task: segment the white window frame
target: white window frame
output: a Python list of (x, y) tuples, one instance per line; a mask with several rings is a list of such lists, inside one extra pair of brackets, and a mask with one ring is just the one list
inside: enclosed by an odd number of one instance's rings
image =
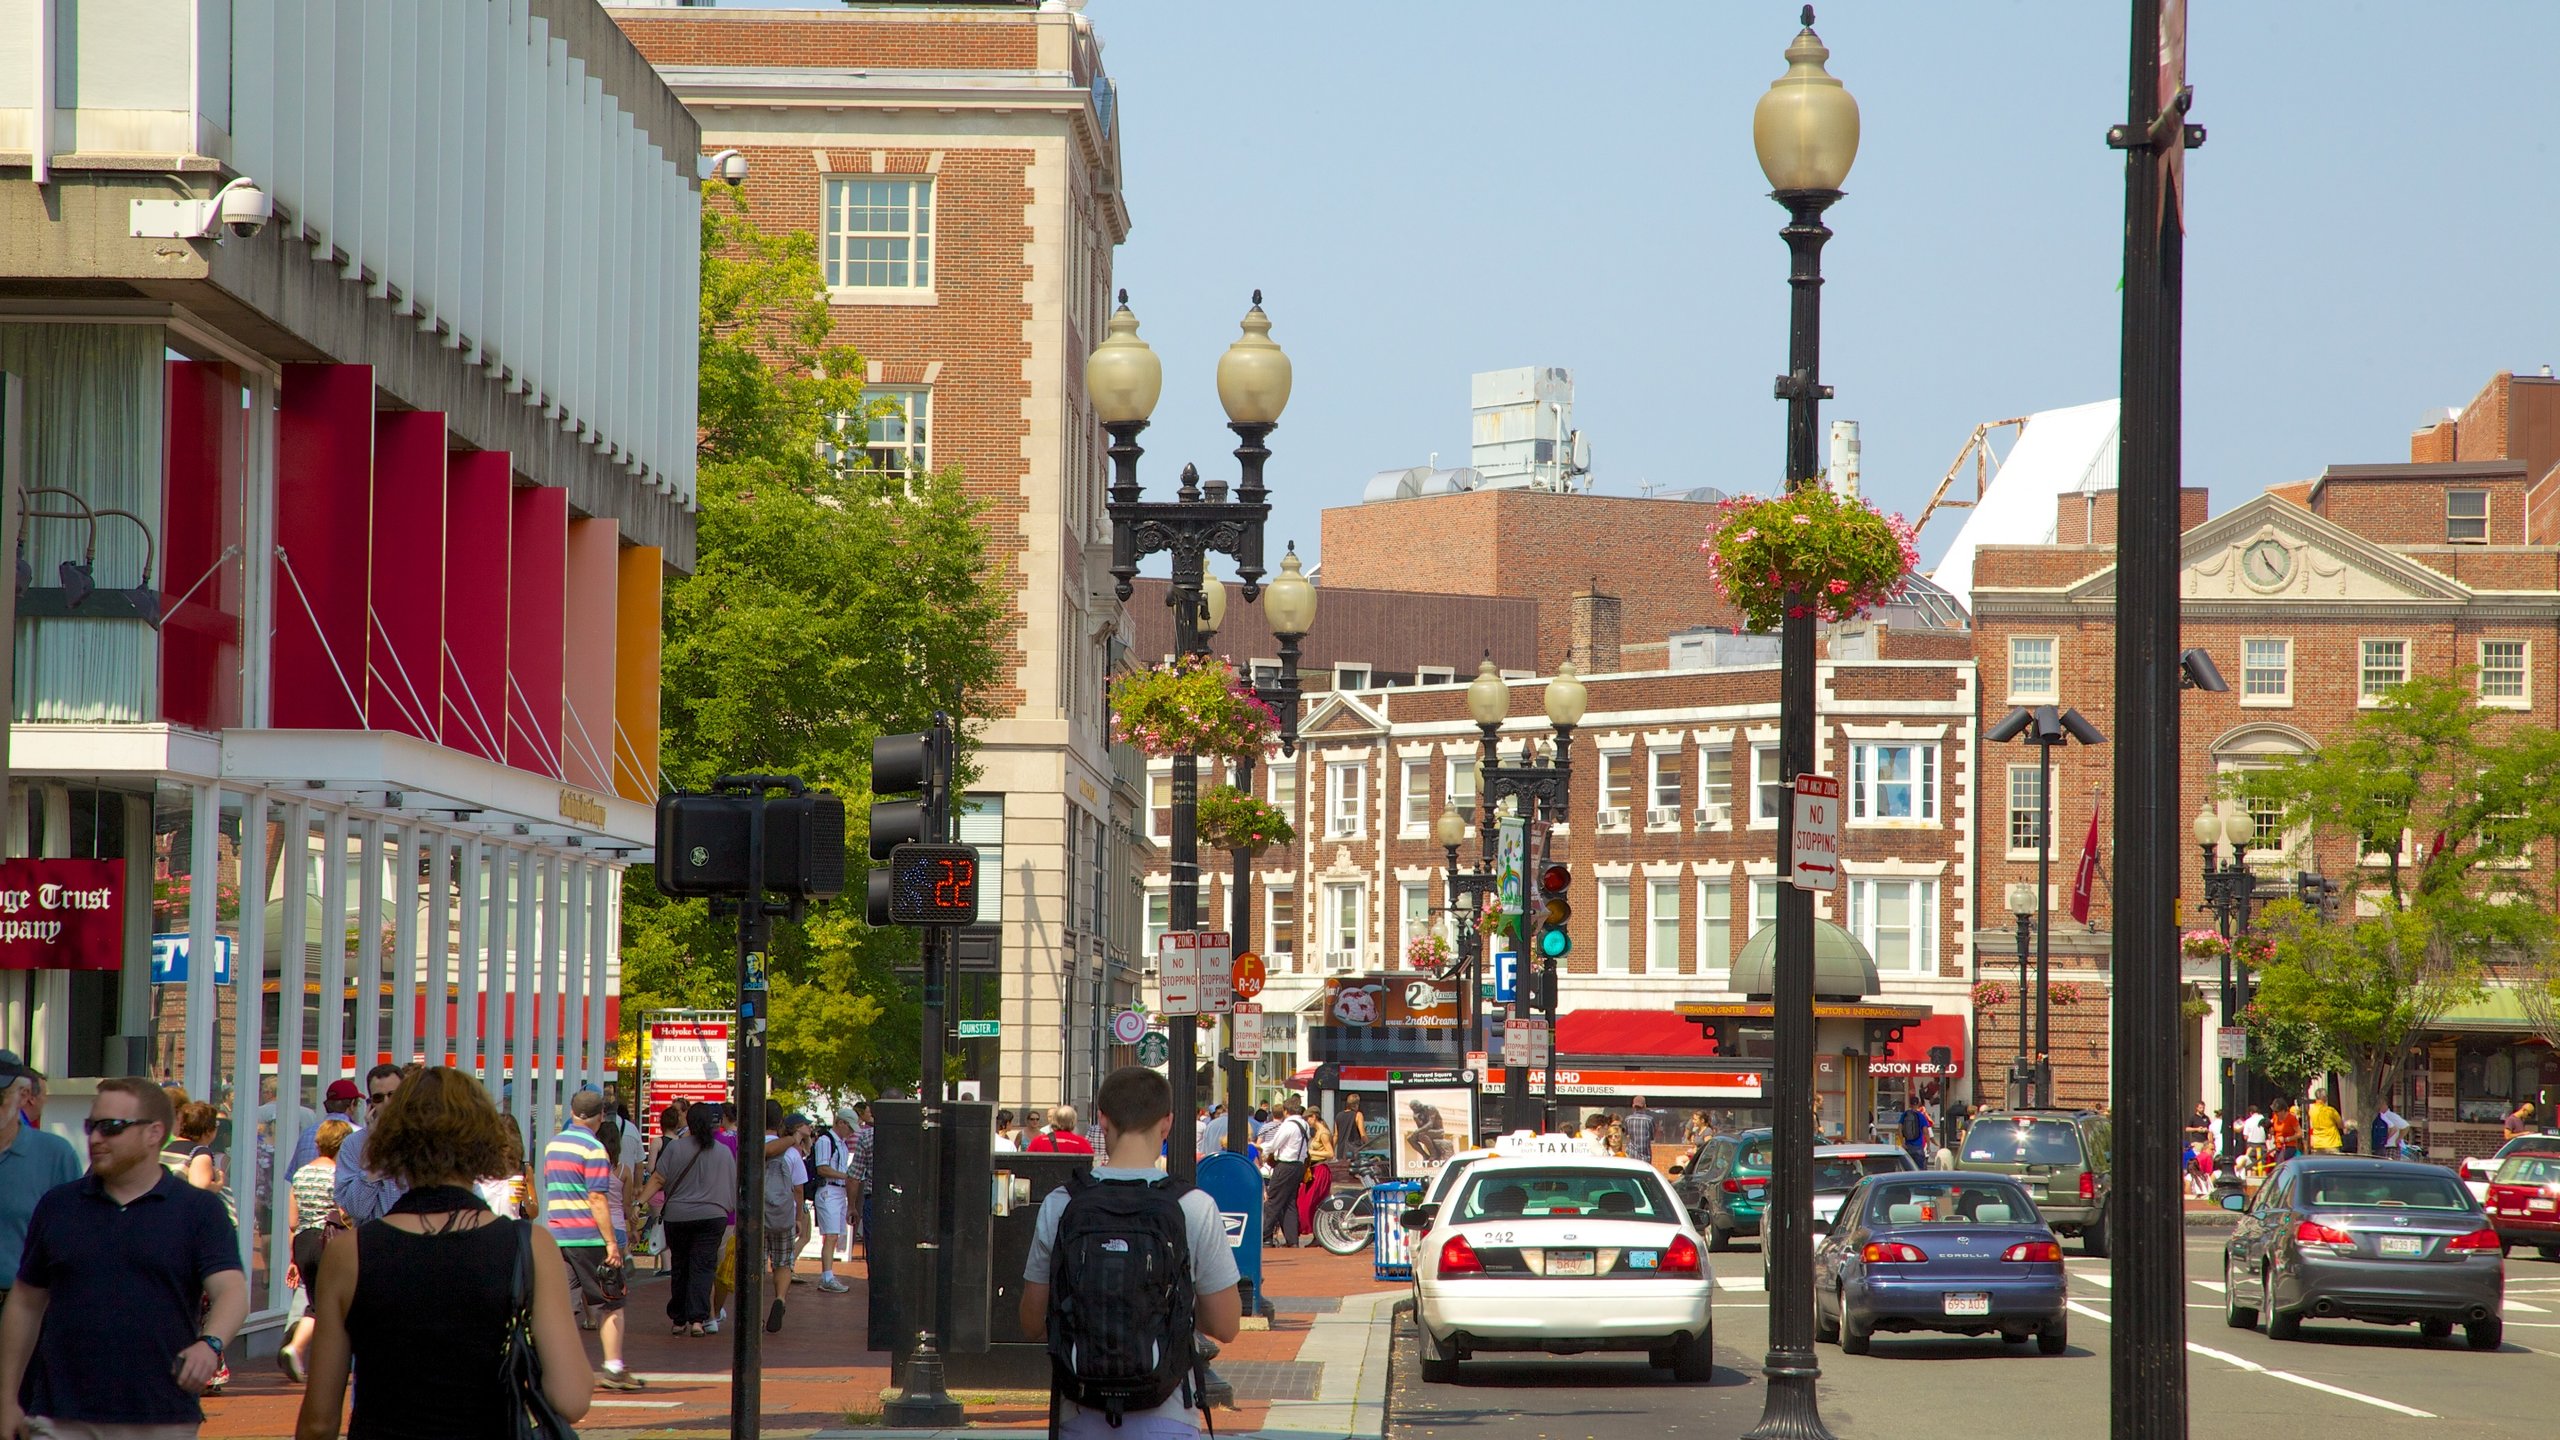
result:
[[(1170, 891), (1168, 887), (1152, 886), (1146, 889), (1142, 917), (1142, 964), (1150, 967), (1155, 966), (1159, 939), (1170, 930)], [(1164, 924), (1158, 925), (1157, 919), (1159, 901), (1163, 908)]]
[(1415, 673), (1415, 685), (1427, 685), (1453, 683), (1457, 677), (1453, 667), (1425, 666), (1417, 666)]
[[(1730, 972), (1735, 941), (1732, 934), (1732, 877), (1728, 875), (1701, 875), (1696, 883), (1699, 900), (1697, 934), (1698, 968), (1701, 973), (1721, 976)], [(1722, 944), (1718, 946), (1714, 932), (1722, 929)]]
[[(2360, 637), (2358, 644), (2358, 703), (2360, 708), (2375, 708), (2382, 704), (2389, 689), (2408, 680), (2410, 675), (2410, 642), (2404, 637)], [(2396, 651), (2397, 678), (2377, 686), (2374, 679), (2376, 647), (2393, 647)]]
[[(1366, 945), (1365, 884), (1360, 882), (1329, 882), (1325, 887), (1324, 941), (1325, 969), (1333, 973), (1356, 972), (1363, 967), (1367, 956)], [(1341, 963), (1335, 957), (1348, 953), (1348, 964)]]
[(1445, 762), (1447, 803), (1458, 810), (1471, 826), (1477, 823), (1480, 804), (1478, 781), (1478, 757), (1472, 753), (1447, 755)]
[[(1632, 907), (1631, 880), (1621, 878), (1596, 880), (1595, 907), (1595, 965), (1597, 973), (1607, 975), (1625, 975), (1630, 973)], [(1613, 897), (1618, 905), (1615, 917), (1610, 916)]]
[[(1936, 826), (1939, 822), (1939, 747), (1937, 741), (1889, 740), (1858, 740), (1851, 743), (1851, 772), (1849, 788), (1849, 819), (1853, 826), (1893, 827)], [(1907, 779), (1887, 781), (1878, 779), (1884, 752), (1910, 751), (1910, 774)], [(1907, 785), (1911, 790), (1909, 814), (1887, 816), (1880, 813), (1887, 788)]]
[[(1605, 813), (1614, 811), (1621, 817), (1617, 823), (1596, 826), (1614, 833), (1631, 829), (1634, 817), (1633, 807), (1628, 803), (1633, 797), (1633, 750), (1604, 750), (1599, 752), (1595, 794), (1598, 811)], [(1619, 803), (1612, 804), (1610, 798), (1613, 787), (1619, 791)]]
[[(1702, 744), (1699, 751), (1700, 763), (1699, 795), (1701, 809), (1719, 805), (1723, 812), (1723, 819), (1711, 827), (1703, 821), (1700, 828), (1732, 829), (1736, 819), (1733, 804), (1733, 750), (1730, 742), (1721, 744)], [(1714, 764), (1719, 758), (1723, 761), (1724, 778), (1719, 789), (1713, 778)]]
[[(1648, 812), (1648, 828), (1652, 825), (1650, 811), (1660, 809), (1671, 810), (1673, 818), (1670, 828), (1677, 828), (1686, 786), (1684, 748), (1676, 745), (1665, 747), (1649, 747), (1647, 754), (1647, 781), (1645, 790)], [(1674, 768), (1670, 776), (1671, 786), (1668, 800), (1664, 798), (1665, 763), (1667, 759)]]
[(1431, 912), (1431, 888), (1428, 882), (1407, 881), (1399, 883), (1399, 937), (1396, 954), (1390, 958), (1389, 970), (1404, 968), (1406, 954), (1414, 941), (1428, 935), (1434, 928)]
[[(1745, 941), (1756, 935), (1760, 929), (1774, 924), (1778, 888), (1783, 882), (1779, 876), (1748, 876), (1748, 901), (1751, 911), (1744, 937)], [(1768, 915), (1764, 918), (1761, 913), (1761, 896), (1765, 893), (1771, 901)]]
[[(2016, 844), (2022, 812), (2026, 818), (2025, 823), (2040, 830), (2048, 815), (2038, 808), (2039, 797), (2034, 792), (2042, 783), (2042, 772), (2037, 764), (2013, 764), (2007, 766), (2004, 795), (2003, 834), (2006, 858), (2013, 860), (2033, 860), (2040, 852), (2040, 845), (2021, 846)], [(2027, 792), (2026, 803), (2022, 808), (2020, 792), (2022, 783)]]
[[(2485, 636), (2476, 641), (2475, 657), (2478, 667), (2475, 682), (2477, 703), (2485, 708), (2530, 709), (2532, 704), (2532, 643), (2529, 639), (2507, 636)], [(2492, 695), (2489, 689), (2491, 671), (2488, 662), (2491, 645), (2515, 646), (2518, 660), (2513, 675), (2518, 693), (2511, 695)]]
[(1677, 974), (1680, 970), (1681, 920), (1679, 902), (1681, 887), (1677, 877), (1655, 877), (1646, 878), (1647, 899), (1646, 916), (1648, 931), (1646, 974)]
[[(1263, 920), (1265, 954), (1275, 962), (1285, 959), (1293, 959), (1298, 950), (1303, 932), (1303, 919), (1296, 904), (1296, 886), (1292, 883), (1267, 884), (1264, 891)], [(1287, 945), (1283, 946), (1277, 920), (1277, 901), (1283, 896), (1288, 897), (1291, 922)]]
[(1297, 810), (1299, 796), (1297, 784), (1298, 767), (1294, 761), (1278, 761), (1268, 767), (1267, 799), (1296, 827), (1299, 817)]
[[(2243, 636), (2240, 643), (2241, 679), (2239, 702), (2243, 707), (2266, 708), (2290, 708), (2293, 704), (2293, 652), (2291, 636)], [(2283, 660), (2281, 670), (2282, 692), (2251, 693), (2251, 673), (2269, 668), (2253, 664), (2250, 648), (2253, 644), (2281, 646)]]
[[(1933, 879), (1904, 876), (1848, 876), (1847, 927), (1875, 957), (1880, 975), (1933, 975), (1937, 973), (1936, 943), (1937, 939), (1937, 882)], [(1908, 887), (1907, 894), (1911, 903), (1910, 952), (1899, 964), (1889, 964), (1878, 948), (1877, 889), (1888, 886)]]
[(1364, 691), (1372, 688), (1375, 668), (1367, 664), (1351, 664), (1337, 663), (1333, 670), (1334, 688), (1341, 691)]
[[(929, 301), (935, 293), (934, 219), (936, 182), (932, 176), (867, 174), (829, 174), (822, 177), (818, 240), (821, 271), (832, 302)], [(865, 188), (907, 186), (903, 206), (907, 219), (903, 229), (855, 230), (839, 223), (851, 219), (857, 191)], [(905, 245), (906, 259), (855, 257), (849, 253), (851, 246), (876, 242), (888, 248)], [(874, 281), (867, 267), (886, 266), (891, 275)], [(866, 210), (892, 208), (897, 200), (884, 193), (886, 204), (862, 206)], [(904, 266), (905, 279), (893, 278), (899, 266)], [(856, 267), (866, 267), (858, 280)]]
[(1150, 840), (1164, 841), (1170, 839), (1169, 829), (1159, 830), (1156, 819), (1159, 808), (1155, 803), (1157, 783), (1163, 784), (1166, 803), (1162, 808), (1169, 824), (1172, 805), (1172, 779), (1169, 768), (1161, 771), (1150, 768), (1146, 773), (1145, 814), (1146, 834)]
[[(1365, 839), (1365, 793), (1366, 765), (1361, 761), (1327, 762), (1327, 782), (1324, 839)], [(1342, 828), (1347, 809), (1349, 828)]]
[(862, 396), (863, 444), (854, 455), (868, 469), (910, 480), (931, 472), (932, 388), (924, 385), (867, 387)]
[[(2008, 642), (2008, 698), (2010, 703), (2052, 703), (2058, 701), (2059, 636), (2049, 635), (2012, 635)], [(2044, 646), (2044, 658), (2040, 665), (2045, 675), (2042, 687), (2031, 687), (2021, 683), (2019, 677), (2022, 669), (2032, 670), (2039, 667), (2032, 663), (2021, 666), (2020, 651), (2023, 644)]]
[[(2488, 544), (2491, 532), (2492, 500), (2489, 489), (2474, 487), (2449, 487), (2445, 492), (2446, 544)], [(2456, 516), (2454, 499), (2458, 496), (2478, 498), (2480, 513), (2476, 516)], [(2456, 534), (2456, 525), (2468, 526), (2477, 523), (2478, 534)]]
[[(1781, 746), (1778, 741), (1755, 742), (1751, 743), (1750, 768), (1750, 792), (1753, 798), (1749, 823), (1751, 829), (1776, 828), (1779, 810), (1784, 808), (1786, 792), (1782, 784)], [(1764, 794), (1775, 789), (1774, 808), (1764, 815), (1761, 807)]]
[(1432, 821), (1431, 802), (1430, 763), (1428, 757), (1406, 757), (1400, 760), (1400, 832), (1403, 839), (1428, 835)]

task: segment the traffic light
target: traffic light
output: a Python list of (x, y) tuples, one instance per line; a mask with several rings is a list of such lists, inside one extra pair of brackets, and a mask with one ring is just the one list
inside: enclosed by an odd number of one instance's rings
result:
[(1539, 874), (1539, 896), (1543, 907), (1538, 952), (1551, 960), (1559, 960), (1571, 952), (1572, 940), (1566, 927), (1573, 913), (1566, 894), (1572, 880), (1569, 866), (1550, 862), (1542, 867)]
[(875, 797), (914, 790), (914, 799), (876, 799), (871, 807), (868, 852), (875, 865), (867, 876), (866, 917), (870, 925), (965, 925), (976, 919), (979, 867), (975, 847), (950, 843), (957, 749), (947, 723), (938, 717), (933, 730), (877, 737), (873, 744), (871, 786)]
[[(698, 794), (679, 792), (661, 798), (656, 813), (657, 885), (661, 892), (675, 897), (729, 897), (746, 895), (751, 889), (747, 859), (755, 808), (753, 796), (737, 793)], [(842, 892), (845, 872), (845, 809), (841, 798), (822, 792), (765, 799), (764, 892), (778, 892), (796, 900), (831, 897)]]

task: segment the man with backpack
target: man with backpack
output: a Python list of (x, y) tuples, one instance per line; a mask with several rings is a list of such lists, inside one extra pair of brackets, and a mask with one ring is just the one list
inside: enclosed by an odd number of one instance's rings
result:
[(1900, 1143), (1916, 1169), (1928, 1169), (1930, 1165), (1928, 1140), (1933, 1125), (1926, 1111), (1920, 1108), (1916, 1101), (1907, 1102), (1899, 1117), (1898, 1126)]
[(1194, 1332), (1228, 1343), (1240, 1330), (1239, 1276), (1216, 1205), (1206, 1193), (1162, 1174), (1155, 1166), (1173, 1122), (1171, 1087), (1162, 1075), (1132, 1065), (1107, 1076), (1095, 1097), (1106, 1148), (1100, 1164), (1044, 1198), (1026, 1261), (1018, 1314), (1025, 1333), (1046, 1336), (1052, 1367), (1051, 1435), (1065, 1440), (1188, 1440), (1199, 1433), (1189, 1412), (1206, 1409)]

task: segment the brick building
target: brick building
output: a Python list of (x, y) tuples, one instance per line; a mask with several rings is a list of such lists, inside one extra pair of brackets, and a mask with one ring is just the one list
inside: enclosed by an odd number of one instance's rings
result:
[(958, 1077), (977, 1079), (991, 1098), (1040, 1103), (1090, 1095), (1103, 1055), (1099, 1015), (1134, 996), (1133, 918), (1123, 913), (1135, 879), (1137, 778), (1108, 751), (1103, 692), (1121, 612), (1110, 586), (1102, 437), (1082, 390), (1082, 363), (1102, 330), (1114, 251), (1131, 223), (1121, 188), (1116, 95), (1089, 19), (1070, 10), (992, 3), (928, 6), (861, 4), (819, 12), (625, 6), (612, 15), (700, 122), (704, 151), (738, 150), (749, 166), (742, 196), (759, 227), (815, 235), (838, 340), (865, 356), (874, 406), (867, 447), (884, 468), (958, 468), (986, 510), (990, 559), (1014, 588), (1003, 636), (1012, 653), (974, 757), (980, 773), (962, 835), (989, 852), (981, 925), (963, 932), (954, 1018), (1001, 1020), (1001, 1038), (960, 1042)]
[[(2223, 773), (2314, 749), (2399, 680), (2471, 670), (2483, 704), (2513, 710), (2520, 724), (2560, 723), (2560, 413), (2560, 380), (2499, 374), (2465, 409), (2432, 419), (2413, 435), (2409, 463), (2332, 466), (2315, 480), (2275, 487), (2210, 520), (2191, 491), (2183, 547), (2184, 641), (2211, 652), (2231, 687), (2227, 694), (2187, 693), (2182, 718), (2186, 811), (2203, 809)], [(1971, 594), (1986, 720), (2019, 703), (2075, 706), (2117, 742), (2113, 705), (2113, 492), (2060, 497), (2056, 545), (1983, 547), (1975, 557)], [(2495, 1137), (2495, 1111), (2560, 1080), (2548, 1048), (2528, 1039), (2511, 997), (2497, 994), (2448, 1016), (2401, 1108), (2424, 1123), (2435, 1154), (2456, 1153)], [(2101, 1098), (2109, 1061), (2106, 1003), (2112, 898), (2102, 878), (2087, 927), (2058, 914), (2052, 923), (2056, 978), (2080, 987), (2082, 1003), (2055, 1010), (2058, 1087), (2065, 1100)], [(1979, 887), (1984, 921), (1993, 923), (2004, 885), (2034, 879), (2036, 772), (2031, 749), (2004, 760), (1985, 756)], [(2070, 745), (2055, 754), (2052, 827), (2061, 890), (2094, 812), (2106, 857), (2113, 752)], [(2351, 891), (2384, 860), (2343, 835), (2284, 836), (2270, 814), (2252, 856), (2272, 885), (2299, 869), (2318, 869)], [(2155, 1037), (2164, 1057), (2179, 1056), (2194, 1096), (2219, 1099), (2209, 1035), (2218, 1023), (2218, 966), (2206, 961), (2185, 971), (2204, 1012), (2181, 1035)], [(1994, 1005), (1976, 1012), (1986, 1068), (2005, 1064), (2016, 1012)], [(2194, 923), (2203, 893), (2199, 856), (2188, 851), (2181, 923)], [(1991, 977), (2014, 938), (1989, 924), (1976, 939)]]

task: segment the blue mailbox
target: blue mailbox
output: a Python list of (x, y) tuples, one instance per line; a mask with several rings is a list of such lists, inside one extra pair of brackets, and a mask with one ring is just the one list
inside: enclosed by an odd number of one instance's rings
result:
[(1200, 1157), (1197, 1164), (1196, 1184), (1216, 1202), (1237, 1268), (1256, 1296), (1262, 1294), (1262, 1252), (1264, 1179), (1255, 1163), (1243, 1154), (1221, 1151)]

